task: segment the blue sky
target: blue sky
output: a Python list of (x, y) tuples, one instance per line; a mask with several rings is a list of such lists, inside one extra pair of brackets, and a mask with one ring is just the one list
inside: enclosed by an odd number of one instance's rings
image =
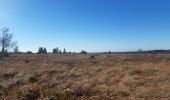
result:
[(131, 51), (136, 50), (140, 48), (144, 50), (155, 49), (170, 49), (170, 0), (0, 0), (0, 28), (5, 27), (10, 27), (10, 32), (14, 34), (14, 39), (18, 41), (19, 49), (22, 51), (26, 51), (30, 50), (36, 52), (40, 46), (46, 47), (48, 51), (50, 51), (57, 46), (61, 49), (65, 48), (68, 50), (79, 52), (83, 49), (91, 52), (98, 51)]

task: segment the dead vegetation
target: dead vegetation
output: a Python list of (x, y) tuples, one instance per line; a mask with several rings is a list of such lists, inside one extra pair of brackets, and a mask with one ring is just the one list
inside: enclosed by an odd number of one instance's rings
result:
[(13, 55), (9, 58), (7, 58), (0, 62), (0, 99), (5, 100), (78, 100), (141, 100), (148, 100), (152, 99), (157, 100), (166, 100), (170, 99), (170, 55), (163, 54), (157, 55), (99, 55), (95, 56), (95, 58), (90, 55), (39, 55), (33, 54), (35, 55)]

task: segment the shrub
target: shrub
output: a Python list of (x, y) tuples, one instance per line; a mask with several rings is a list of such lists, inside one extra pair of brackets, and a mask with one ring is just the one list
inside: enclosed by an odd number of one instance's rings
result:
[(86, 96), (90, 96), (91, 94), (90, 88), (88, 87), (77, 87), (74, 91), (74, 93), (73, 94), (77, 97)]
[(14, 77), (15, 75), (15, 73), (13, 72), (11, 73), (4, 73), (2, 76), (2, 78), (6, 80)]
[(27, 51), (26, 54), (33, 54), (33, 52), (31, 51)]
[(31, 62), (29, 60), (25, 60), (26, 65), (27, 64)]
[[(8, 52), (4, 52), (4, 57), (9, 57), (9, 53)], [(0, 57), (2, 55), (1, 51), (0, 53)]]
[(33, 88), (26, 88), (24, 89), (25, 88), (21, 89), (23, 90), (17, 91), (16, 95), (17, 94), (19, 100), (37, 100), (40, 96), (40, 89), (35, 87)]
[(95, 55), (91, 55), (90, 58), (91, 59), (95, 59), (96, 56)]
[(31, 77), (28, 79), (29, 83), (34, 83), (38, 81), (38, 78), (36, 77)]
[(128, 73), (131, 75), (141, 74), (142, 72), (140, 69), (136, 69), (130, 72)]

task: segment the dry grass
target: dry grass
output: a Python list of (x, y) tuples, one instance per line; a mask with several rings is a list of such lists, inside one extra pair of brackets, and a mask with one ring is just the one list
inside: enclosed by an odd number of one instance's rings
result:
[(0, 62), (0, 99), (5, 100), (161, 100), (170, 100), (170, 55), (163, 54), (165, 55), (100, 55), (96, 55), (94, 60), (90, 55), (14, 55)]

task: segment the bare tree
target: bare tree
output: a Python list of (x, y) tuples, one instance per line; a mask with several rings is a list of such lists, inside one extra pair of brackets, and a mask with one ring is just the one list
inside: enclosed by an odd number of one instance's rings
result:
[(1, 59), (3, 59), (5, 52), (9, 49), (15, 46), (16, 42), (12, 42), (13, 35), (9, 33), (9, 28), (3, 28), (2, 31), (2, 33), (0, 37), (0, 46), (2, 47), (1, 54)]

